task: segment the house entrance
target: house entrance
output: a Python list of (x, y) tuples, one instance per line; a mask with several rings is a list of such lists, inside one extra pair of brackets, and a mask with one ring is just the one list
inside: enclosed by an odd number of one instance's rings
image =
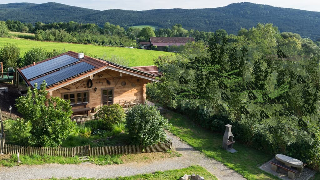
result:
[(102, 104), (105, 105), (111, 105), (113, 104), (114, 94), (113, 89), (103, 89), (102, 92)]

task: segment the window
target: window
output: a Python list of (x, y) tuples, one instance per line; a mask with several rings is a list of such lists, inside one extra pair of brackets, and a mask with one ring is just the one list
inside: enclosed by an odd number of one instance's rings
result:
[(72, 93), (64, 94), (63, 97), (65, 100), (70, 100), (70, 103), (73, 104), (78, 104), (87, 103), (89, 99), (88, 96), (88, 92), (78, 92), (76, 93)]
[(102, 91), (102, 101), (103, 105), (112, 105), (113, 103), (113, 89), (105, 89), (103, 90)]

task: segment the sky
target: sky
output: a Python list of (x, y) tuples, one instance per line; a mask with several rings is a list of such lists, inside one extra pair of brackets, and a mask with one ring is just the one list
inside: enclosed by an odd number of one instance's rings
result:
[[(49, 2), (55, 2), (75, 6), (93, 9), (98, 10), (117, 9), (132, 10), (139, 10), (162, 9), (180, 8), (187, 9), (210, 8), (222, 7), (232, 3), (244, 2), (243, 1), (233, 0), (48, 0), (21, 0), (23, 1), (15, 0), (0, 0), (0, 4), (4, 4), (16, 2), (27, 2), (39, 4)], [(316, 11), (320, 12), (320, 0), (257, 0), (250, 0), (245, 2), (250, 2), (258, 4), (264, 4), (273, 6), (278, 7), (291, 8), (312, 11)]]

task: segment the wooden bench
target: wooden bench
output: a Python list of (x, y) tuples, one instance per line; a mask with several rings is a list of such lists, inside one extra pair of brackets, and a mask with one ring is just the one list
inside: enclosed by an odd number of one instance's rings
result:
[(294, 179), (296, 174), (300, 172), (299, 171), (290, 167), (287, 166), (280, 162), (276, 160), (274, 161), (269, 162), (271, 163), (272, 167), (271, 167), (273, 171), (277, 172), (277, 168), (279, 167), (283, 169), (288, 172), (288, 177), (292, 179)]
[(73, 113), (84, 112), (88, 115), (86, 116), (89, 116), (89, 111), (91, 111), (91, 108), (90, 107), (86, 107), (87, 105), (87, 103), (82, 103), (84, 104), (73, 104), (72, 107), (84, 106), (83, 107), (83, 108), (72, 109)]

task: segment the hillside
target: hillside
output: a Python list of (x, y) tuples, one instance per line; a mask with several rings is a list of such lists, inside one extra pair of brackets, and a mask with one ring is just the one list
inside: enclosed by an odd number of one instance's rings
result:
[(4, 4), (0, 5), (0, 20), (16, 20), (33, 23), (38, 22), (50, 23), (51, 22), (63, 22), (74, 21), (84, 23), (94, 23), (101, 26), (106, 22), (126, 27), (137, 25), (149, 25), (156, 26), (160, 28), (167, 28), (180, 23), (185, 29), (194, 29), (202, 31), (214, 31), (220, 29), (225, 29), (229, 33), (235, 34), (242, 28), (250, 28), (260, 23), (272, 23), (279, 28), (280, 32), (292, 32), (300, 34), (303, 37), (308, 37), (314, 40), (320, 38), (320, 31), (317, 30), (320, 28), (320, 12), (315, 12), (293, 9), (273, 7), (272, 6), (249, 3), (239, 3), (231, 4), (225, 7), (202, 9), (161, 9), (142, 11), (118, 10), (109, 10), (101, 11), (71, 6), (55, 3), (34, 4), (30, 3), (14, 3), (10, 4)]
[(28, 51), (33, 48), (42, 48), (49, 51), (56, 50), (63, 50), (68, 51), (83, 52), (87, 55), (93, 57), (101, 58), (105, 59), (113, 57), (117, 57), (121, 58), (130, 66), (141, 66), (154, 65), (154, 60), (160, 56), (165, 55), (173, 55), (173, 53), (165, 52), (161, 51), (157, 51), (138, 49), (125, 48), (115, 47), (110, 47), (90, 45), (76, 44), (65, 43), (49, 42), (43, 42), (28, 40), (18, 39), (4, 38), (0, 38), (0, 48), (9, 43), (14, 44), (20, 48), (20, 53), (22, 56)]

